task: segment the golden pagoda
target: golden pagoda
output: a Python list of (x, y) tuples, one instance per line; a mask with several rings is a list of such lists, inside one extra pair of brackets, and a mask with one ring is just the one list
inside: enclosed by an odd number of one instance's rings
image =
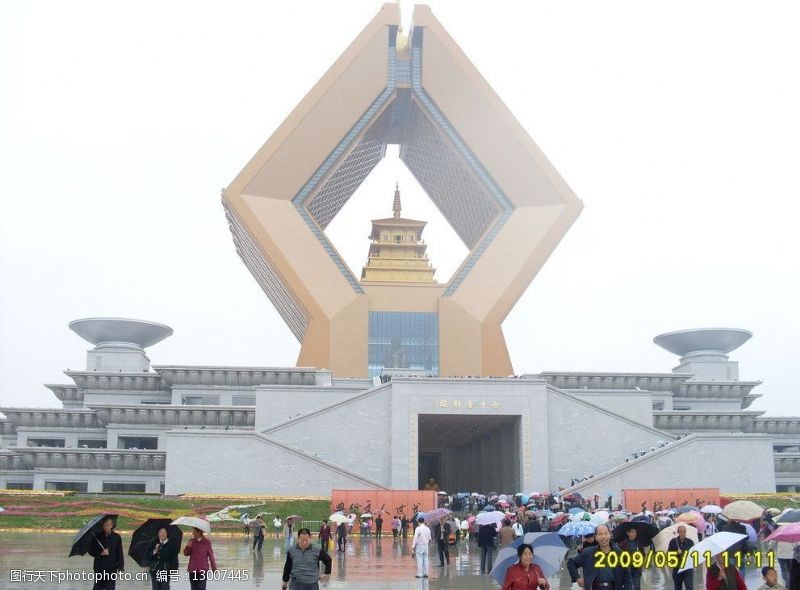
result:
[(429, 263), (426, 252), (427, 246), (421, 238), (426, 222), (401, 217), (401, 202), (399, 188), (397, 184), (394, 197), (392, 218), (372, 220), (371, 241), (368, 259), (361, 276), (362, 281), (425, 283), (437, 283), (434, 278), (435, 270)]

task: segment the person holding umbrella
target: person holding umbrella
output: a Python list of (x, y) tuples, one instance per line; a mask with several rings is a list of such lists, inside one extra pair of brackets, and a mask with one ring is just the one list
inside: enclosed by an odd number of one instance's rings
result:
[(517, 552), (519, 559), (518, 563), (510, 566), (506, 572), (505, 578), (500, 590), (533, 590), (537, 589), (544, 590), (550, 590), (550, 586), (541, 569), (538, 565), (533, 563), (533, 546), (523, 543), (517, 547)]
[[(714, 558), (714, 564), (707, 570), (706, 577), (706, 590), (747, 590), (747, 587), (737, 568), (731, 563), (726, 568), (723, 561), (722, 554), (718, 553)], [(731, 558), (730, 562), (734, 561)]]
[[(679, 563), (683, 561), (683, 552), (689, 550), (694, 546), (694, 542), (686, 537), (686, 525), (679, 525), (677, 529), (678, 536), (669, 541), (668, 552), (677, 554)], [(675, 590), (681, 590), (682, 587), (688, 590), (693, 590), (693, 579), (691, 570), (679, 571), (679, 567), (673, 568), (672, 576)]]
[[(597, 567), (600, 561), (598, 553), (602, 552), (607, 560), (611, 552), (620, 553), (611, 545), (611, 533), (608, 525), (603, 524), (597, 526), (595, 534), (598, 543), (596, 547), (587, 547), (580, 553), (568, 560), (567, 565), (571, 580), (586, 590), (632, 590), (632, 580), (629, 568), (620, 566), (617, 558), (615, 567), (609, 567), (610, 563), (604, 567)], [(583, 577), (578, 576), (578, 568), (582, 569)]]
[(114, 531), (115, 523), (113, 517), (107, 517), (102, 522), (102, 533), (98, 536), (93, 534), (88, 553), (94, 557), (93, 570), (95, 574), (95, 583), (92, 590), (115, 590), (116, 584), (116, 579), (118, 572), (124, 571), (124, 558), (122, 542), (119, 534)]
[(189, 576), (191, 590), (206, 590), (206, 575), (209, 570), (213, 571), (217, 571), (217, 566), (210, 540), (204, 536), (204, 532), (199, 528), (193, 526), (192, 533), (192, 538), (184, 548), (183, 555), (190, 557), (187, 569)]
[(253, 522), (254, 527), (253, 534), (253, 544), (252, 549), (261, 552), (266, 531), (266, 525), (264, 522), (262, 515), (259, 514)]
[(178, 561), (179, 543), (169, 538), (166, 526), (158, 529), (157, 538), (153, 540), (147, 550), (147, 555), (150, 561), (150, 577), (152, 590), (170, 590), (170, 572), (178, 570)]

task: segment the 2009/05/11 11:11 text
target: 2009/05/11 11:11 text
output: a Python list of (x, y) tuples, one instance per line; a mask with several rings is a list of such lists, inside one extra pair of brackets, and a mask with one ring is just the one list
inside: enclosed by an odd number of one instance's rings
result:
[[(607, 553), (598, 550), (595, 554), (595, 568), (631, 567), (640, 568), (647, 568), (653, 565), (657, 567), (680, 568), (690, 565), (695, 568), (705, 565), (710, 568), (715, 562), (715, 556), (709, 551), (701, 553), (688, 551), (650, 551), (646, 554), (639, 551), (611, 551)], [(760, 568), (764, 566), (775, 567), (776, 560), (773, 551), (762, 552), (730, 552), (725, 551), (720, 554), (721, 561), (724, 568), (731, 566), (739, 568), (744, 566)]]

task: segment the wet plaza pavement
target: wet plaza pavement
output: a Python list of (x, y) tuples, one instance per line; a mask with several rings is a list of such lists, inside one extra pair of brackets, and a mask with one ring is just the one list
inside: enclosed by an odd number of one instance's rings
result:
[[(416, 580), (416, 562), (411, 556), (411, 540), (395, 541), (390, 537), (363, 540), (356, 537), (343, 554), (334, 552), (332, 574), (326, 588), (360, 588), (374, 590), (430, 590), (441, 589), (494, 590), (500, 587), (490, 576), (480, 574), (480, 555), (476, 544), (460, 543), (451, 547), (450, 567), (439, 568), (435, 550), (431, 552), (429, 579)], [(58, 533), (32, 533), (0, 532), (0, 588), (19, 590), (54, 588), (65, 590), (85, 590), (93, 585), (87, 581), (57, 581), (58, 573), (91, 571), (92, 560), (90, 556), (67, 558), (73, 535)], [(248, 579), (230, 579), (208, 583), (208, 589), (228, 589), (279, 588), (285, 556), (283, 541), (267, 537), (260, 553), (251, 550), (251, 542), (243, 537), (227, 536), (215, 537), (212, 533), (211, 537), (219, 568), (228, 574)], [(660, 570), (652, 568), (643, 574), (642, 589), (672, 590), (672, 580)], [(577, 589), (578, 585), (572, 584), (563, 565), (562, 570), (549, 579), (553, 590)], [(12, 571), (41, 572), (44, 581), (12, 581)], [(118, 582), (118, 590), (150, 589), (149, 580)], [(760, 573), (749, 569), (746, 578), (748, 588), (755, 589), (761, 584)], [(133, 575), (145, 571), (126, 555), (126, 570)], [(703, 572), (696, 572), (694, 585), (696, 589), (704, 588)], [(172, 588), (189, 589), (189, 581), (183, 578), (172, 584)], [(182, 577), (188, 560), (181, 555), (180, 561)], [(122, 533), (123, 543), (127, 552), (130, 536)]]

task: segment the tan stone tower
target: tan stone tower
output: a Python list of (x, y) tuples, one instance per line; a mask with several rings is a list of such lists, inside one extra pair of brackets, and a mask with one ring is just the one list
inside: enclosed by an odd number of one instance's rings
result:
[[(336, 377), (378, 376), (386, 366), (444, 376), (508, 376), (513, 370), (501, 327), (503, 321), (580, 212), (582, 204), (427, 6), (416, 5), (408, 34), (400, 29), (399, 5), (387, 2), (224, 191), (222, 199), (239, 255), (302, 345), (297, 365), (331, 369)], [(324, 230), (386, 153), (386, 145), (399, 145), (399, 156), (470, 252), (446, 283), (437, 283), (425, 258), (410, 259), (406, 254), (426, 255), (419, 241), (423, 225), (402, 225), (398, 203), (396, 217), (374, 228), (370, 259), (360, 280), (347, 266)], [(391, 232), (409, 231), (410, 240), (399, 247), (382, 243), (383, 230)], [(390, 252), (390, 263), (378, 264)]]
[(429, 263), (426, 252), (427, 246), (421, 236), (427, 222), (403, 218), (401, 214), (401, 202), (399, 186), (396, 186), (394, 197), (392, 218), (372, 220), (371, 242), (367, 263), (362, 272), (361, 281), (406, 282), (422, 282), (427, 283), (436, 282), (434, 278), (435, 269)]

